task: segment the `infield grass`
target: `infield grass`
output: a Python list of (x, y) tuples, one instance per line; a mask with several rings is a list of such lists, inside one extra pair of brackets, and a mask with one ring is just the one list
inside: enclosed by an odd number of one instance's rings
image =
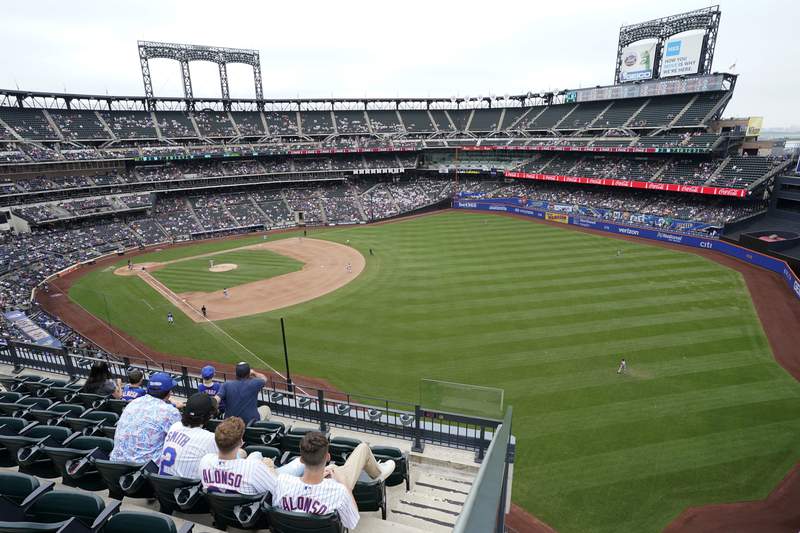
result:
[[(658, 532), (687, 506), (764, 498), (800, 456), (800, 386), (775, 362), (740, 275), (700, 256), (515, 219), (475, 213), (448, 212), (391, 224), (317, 231), (308, 236), (343, 242), (347, 240), (367, 257), (367, 268), (354, 282), (319, 299), (272, 313), (219, 322), (217, 326), (279, 370), (283, 366), (278, 317), (285, 316), (293, 372), (323, 377), (344, 390), (416, 402), (420, 379), (427, 378), (504, 388), (506, 403), (514, 406), (517, 445), (513, 500), (561, 532)], [(88, 274), (74, 285), (69, 295), (88, 309), (163, 352), (233, 362), (252, 357), (213, 326), (194, 324), (136, 277), (118, 277), (109, 269)], [(200, 245), (204, 248), (229, 249), (248, 243), (247, 239)], [(629, 374), (615, 374), (621, 357), (628, 360)], [(171, 309), (177, 324), (168, 328), (164, 316)], [(199, 247), (184, 257), (205, 253)]]

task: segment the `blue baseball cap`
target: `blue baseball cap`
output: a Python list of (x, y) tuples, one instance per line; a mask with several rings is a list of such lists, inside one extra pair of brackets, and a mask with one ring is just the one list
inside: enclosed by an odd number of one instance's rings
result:
[(177, 385), (169, 374), (162, 372), (156, 372), (149, 377), (147, 390), (150, 392), (168, 392)]
[(201, 373), (201, 377), (204, 379), (208, 379), (212, 378), (215, 374), (215, 370), (214, 366), (209, 365), (202, 367)]

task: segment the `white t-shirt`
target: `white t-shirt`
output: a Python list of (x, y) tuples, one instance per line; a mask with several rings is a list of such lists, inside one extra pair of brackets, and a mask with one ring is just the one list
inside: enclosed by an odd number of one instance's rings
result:
[(264, 464), (260, 453), (252, 453), (245, 459), (221, 460), (215, 453), (204, 456), (200, 462), (200, 477), (204, 488), (211, 491), (250, 495), (261, 494), (265, 492), (274, 492), (277, 475)]
[(338, 512), (343, 525), (349, 529), (355, 528), (360, 518), (358, 510), (348, 489), (342, 484), (332, 479), (324, 479), (320, 484), (307, 484), (300, 478), (288, 475), (282, 474), (278, 476), (273, 492), (273, 504), (285, 510), (320, 515)]
[(200, 461), (206, 454), (214, 454), (218, 452), (213, 433), (199, 427), (194, 428), (186, 427), (179, 421), (170, 426), (165, 439), (161, 458), (159, 474), (197, 479), (200, 477)]

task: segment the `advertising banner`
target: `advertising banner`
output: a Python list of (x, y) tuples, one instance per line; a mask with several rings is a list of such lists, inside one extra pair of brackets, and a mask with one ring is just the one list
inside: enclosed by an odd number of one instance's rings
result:
[(705, 33), (687, 33), (671, 37), (666, 43), (663, 49), (663, 53), (660, 68), (660, 73), (661, 77), (665, 77), (696, 74), (700, 69), (700, 62), (702, 49)]
[(530, 179), (534, 180), (610, 186), (655, 190), (734, 197), (746, 197), (748, 191), (743, 189), (712, 187), (693, 185), (627, 180), (622, 180), (611, 178), (603, 178), (570, 176), (552, 175), (511, 171), (505, 171), (504, 175), (511, 178)]
[(763, 117), (754, 116), (749, 118), (746, 130), (746, 136), (757, 136), (759, 135), (763, 125)]
[(653, 77), (653, 68), (655, 56), (656, 41), (648, 43), (631, 44), (623, 49), (621, 55), (620, 75), (619, 82), (625, 82), (650, 79)]
[[(582, 216), (569, 216), (568, 224), (577, 226), (612, 233), (643, 238), (698, 248), (717, 251), (724, 254), (772, 271), (781, 276), (787, 284), (788, 289), (800, 300), (800, 279), (791, 271), (786, 262), (730, 243), (713, 239), (675, 233), (653, 229), (626, 226)], [(538, 218), (544, 218), (544, 212), (540, 210), (524, 208), (510, 205), (495, 205), (494, 200), (475, 200), (466, 202), (457, 200), (452, 203), (454, 208), (490, 211), (500, 211)]]
[(565, 224), (569, 224), (569, 216), (563, 213), (559, 213), (545, 212), (545, 219), (549, 221), (553, 221)]
[(11, 311), (4, 313), (5, 318), (10, 322), (25, 336), (31, 340), (34, 344), (56, 348), (62, 348), (62, 343), (26, 316), (25, 312), (19, 311)]

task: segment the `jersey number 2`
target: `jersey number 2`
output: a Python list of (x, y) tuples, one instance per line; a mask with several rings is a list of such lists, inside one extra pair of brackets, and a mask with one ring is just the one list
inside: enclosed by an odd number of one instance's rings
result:
[(171, 467), (175, 463), (176, 457), (176, 450), (171, 447), (166, 447), (163, 451), (160, 467), (159, 474), (161, 475), (165, 475), (165, 468)]

